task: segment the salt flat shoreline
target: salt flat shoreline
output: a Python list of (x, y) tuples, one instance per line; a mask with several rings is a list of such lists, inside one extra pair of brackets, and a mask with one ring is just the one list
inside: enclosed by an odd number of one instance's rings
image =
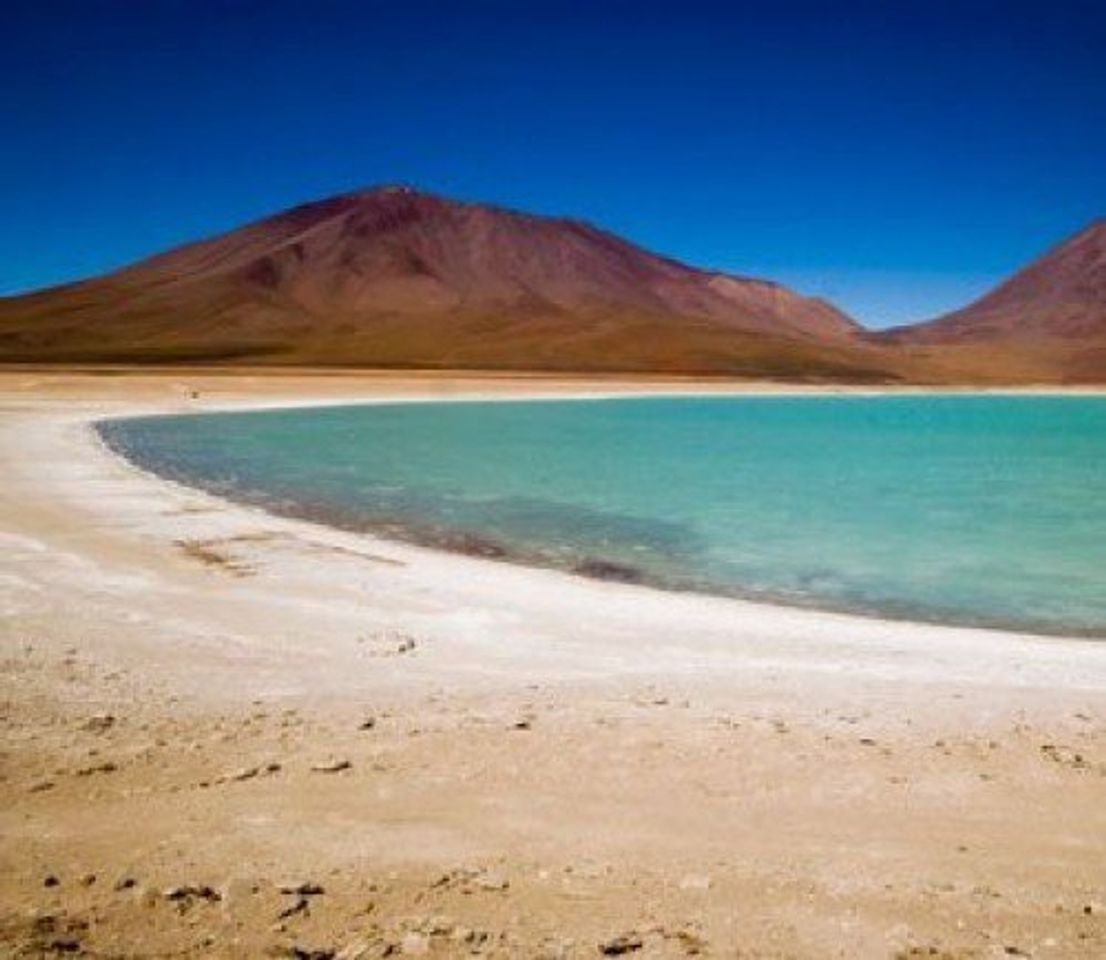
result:
[[(0, 372), (2, 687), (8, 711), (2, 825), (7, 869), (0, 900), (14, 905), (0, 927), (0, 944), (38, 936), (28, 910), (97, 918), (92, 947), (127, 946), (134, 954), (195, 944), (196, 930), (171, 909), (76, 880), (78, 872), (137, 872), (151, 902), (162, 885), (202, 881), (227, 891), (218, 909), (192, 908), (211, 955), (242, 956), (309, 943), (469, 953), (473, 943), (453, 934), (484, 922), (489, 954), (594, 956), (603, 940), (630, 930), (648, 954), (682, 956), (697, 939), (719, 955), (885, 956), (934, 945), (957, 957), (1018, 944), (1056, 956), (1088, 956), (1106, 941), (1102, 863), (1106, 861), (1106, 643), (863, 618), (641, 588), (450, 554), (277, 517), (147, 475), (104, 449), (90, 424), (105, 417), (352, 402), (791, 391), (774, 385), (388, 375), (215, 374), (179, 371), (111, 376), (21, 370)], [(278, 873), (335, 875), (328, 899), (278, 924)], [(459, 870), (507, 875), (507, 887), (461, 879), (434, 887), (435, 877)], [(450, 935), (424, 930), (435, 911), (456, 915)], [(88, 733), (89, 716), (111, 713), (110, 729)], [(371, 923), (351, 908), (357, 898), (375, 901)], [(230, 910), (235, 884), (258, 888)], [(114, 770), (81, 774), (109, 753)], [(140, 808), (150, 817), (121, 833)], [(64, 882), (44, 888), (47, 871)]]
[[(337, 396), (316, 396), (310, 381), (296, 379), (294, 392), (280, 396), (281, 379), (264, 378), (244, 385), (234, 384), (229, 391), (210, 397), (210, 388), (184, 387), (186, 400), (183, 410), (179, 398), (152, 403), (143, 399), (130, 409), (108, 416), (90, 415), (85, 419), (92, 441), (101, 453), (125, 463), (143, 482), (183, 486), (145, 470), (109, 448), (96, 429), (96, 424), (105, 420), (147, 416), (399, 403), (490, 402), (561, 400), (591, 400), (677, 396), (840, 396), (943, 395), (947, 394), (1080, 396), (1106, 394), (1106, 389), (1066, 388), (931, 389), (922, 387), (884, 388), (792, 385), (772, 382), (724, 383), (714, 380), (666, 380), (646, 381), (612, 378), (597, 382), (554, 377), (518, 378), (503, 375), (489, 380), (479, 375), (473, 378), (377, 374), (362, 385), (361, 391)], [(725, 603), (735, 602), (763, 617), (782, 610), (803, 612), (815, 617), (842, 617), (922, 628), (993, 633), (992, 628), (974, 628), (936, 623), (889, 620), (807, 607), (795, 608), (764, 602), (719, 598)], [(205, 492), (225, 510), (248, 509), (253, 516), (258, 510)], [(1065, 639), (998, 628), (1001, 637), (1031, 637), (1042, 640)], [(328, 388), (342, 384), (344, 377), (358, 378), (348, 373), (331, 380), (323, 373)], [(503, 562), (471, 557), (474, 564), (502, 567)], [(355, 535), (381, 546), (381, 538), (362, 532)], [(444, 382), (447, 392), (435, 391), (433, 387)], [(543, 568), (529, 568), (538, 574), (554, 572)], [(389, 547), (402, 546), (395, 540), (386, 540)], [(201, 491), (185, 487), (194, 496)], [(1087, 640), (1082, 636), (1067, 639)]]
[[(654, 384), (615, 380), (606, 388), (601, 384), (578, 386), (573, 381), (539, 380), (534, 383), (507, 378), (490, 384), (477, 378), (474, 387), (446, 397), (429, 393), (393, 392), (385, 380), (370, 391), (373, 395), (353, 394), (344, 398), (316, 398), (308, 394), (274, 399), (247, 391), (245, 395), (228, 397), (204, 404), (202, 410), (157, 409), (89, 420), (97, 443), (111, 455), (127, 460), (143, 477), (157, 481), (166, 479), (130, 460), (125, 453), (112, 449), (99, 431), (99, 425), (116, 420), (189, 414), (305, 409), (346, 406), (367, 406), (398, 403), (587, 401), (668, 397), (828, 397), (919, 396), (1097, 396), (1098, 390), (1025, 390), (955, 391), (912, 388), (905, 390), (872, 390), (862, 387), (829, 388), (767, 383), (719, 385), (715, 382), (661, 382)], [(955, 626), (937, 618), (917, 620), (905, 616), (883, 617), (876, 611), (837, 610), (814, 603), (792, 604), (767, 598), (742, 598), (740, 591), (722, 595), (729, 599), (743, 599), (759, 608), (795, 607), (824, 614), (831, 613), (888, 621), (922, 623), (939, 626)], [(1014, 634), (1065, 637), (1061, 631), (1048, 631), (1045, 635), (1006, 624), (959, 624)], [(1103, 635), (1088, 631), (1071, 634), (1067, 639), (1103, 640)], [(506, 556), (495, 559), (497, 563), (511, 562), (526, 565), (526, 561)], [(378, 538), (371, 530), (354, 531), (364, 538)], [(231, 498), (217, 497), (228, 509), (232, 504)], [(421, 546), (444, 551), (442, 547), (427, 542)], [(396, 377), (397, 382), (406, 384), (410, 378)], [(548, 565), (534, 564), (536, 568), (550, 570)], [(642, 586), (658, 589), (656, 584), (647, 583)]]

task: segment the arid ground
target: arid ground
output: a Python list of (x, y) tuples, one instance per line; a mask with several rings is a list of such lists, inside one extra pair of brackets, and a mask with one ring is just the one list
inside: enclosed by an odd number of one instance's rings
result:
[(1106, 957), (1106, 644), (882, 621), (655, 591), (417, 548), (267, 515), (147, 476), (105, 451), (88, 425), (98, 416), (325, 400), (697, 389), (689, 382), (177, 372), (73, 374), (17, 369), (0, 374), (0, 956), (185, 957), (688, 957)]

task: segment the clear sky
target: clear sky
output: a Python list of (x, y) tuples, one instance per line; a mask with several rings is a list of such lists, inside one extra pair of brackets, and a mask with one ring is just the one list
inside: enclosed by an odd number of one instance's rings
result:
[(966, 0), (709, 4), (692, 2), (485, 3), (147, 0), (46, 1), (5, 10), (0, 96), (0, 293), (12, 293), (100, 272), (303, 201), (380, 182), (400, 182), (449, 195), (588, 219), (658, 251), (701, 265), (771, 277), (831, 298), (873, 327), (926, 318), (962, 303), (1106, 211), (1106, 2), (1096, 0), (1025, 3)]

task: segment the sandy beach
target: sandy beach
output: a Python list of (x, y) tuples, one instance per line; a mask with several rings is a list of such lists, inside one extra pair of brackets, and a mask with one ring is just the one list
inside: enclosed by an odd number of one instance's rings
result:
[(654, 590), (434, 551), (269, 515), (146, 475), (103, 448), (90, 425), (101, 417), (313, 403), (783, 388), (687, 381), (197, 371), (63, 373), (26, 369), (0, 372), (0, 683), (4, 732), (0, 770), (0, 956), (384, 957), (397, 955), (527, 957), (1096, 957), (1106, 955), (1106, 643), (870, 619)]

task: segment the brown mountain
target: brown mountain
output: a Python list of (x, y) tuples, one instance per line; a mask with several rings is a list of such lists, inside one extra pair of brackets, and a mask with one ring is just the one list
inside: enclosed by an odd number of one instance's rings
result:
[(174, 250), (106, 276), (0, 301), (0, 360), (23, 362), (229, 362), (491, 369), (679, 372), (847, 379), (882, 379), (889, 376), (885, 349), (868, 341), (857, 324), (826, 302), (805, 298), (775, 283), (700, 270), (646, 251), (588, 224), (442, 199), (400, 187), (386, 187), (307, 204), (224, 235)]
[(939, 368), (951, 371), (976, 369), (992, 378), (1005, 372), (1008, 378), (1074, 382), (1106, 382), (1106, 220), (1099, 220), (1049, 252), (967, 307), (926, 323), (888, 331), (879, 339), (902, 347), (915, 348), (915, 355), (933, 360)]

